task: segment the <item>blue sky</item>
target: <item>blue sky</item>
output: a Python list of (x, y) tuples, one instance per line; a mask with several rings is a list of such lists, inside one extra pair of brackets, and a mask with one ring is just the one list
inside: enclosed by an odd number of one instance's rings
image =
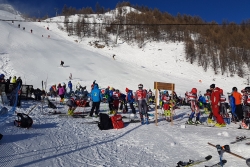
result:
[[(134, 5), (142, 5), (146, 6), (150, 8), (157, 8), (161, 11), (167, 12), (174, 16), (178, 13), (183, 14), (194, 16), (200, 16), (203, 20), (208, 22), (213, 21), (220, 23), (224, 20), (231, 22), (239, 23), (243, 20), (250, 19), (250, 0), (238, 0), (240, 1), (232, 0), (130, 0), (129, 2)], [(0, 2), (6, 2), (11, 4), (18, 8), (22, 12), (32, 15), (41, 16), (48, 14), (50, 17), (55, 16), (55, 8), (59, 8), (58, 12), (60, 13), (64, 5), (71, 6), (79, 9), (83, 7), (92, 7), (93, 10), (95, 10), (95, 6), (97, 2), (102, 6), (106, 8), (114, 9), (119, 0), (0, 0)]]

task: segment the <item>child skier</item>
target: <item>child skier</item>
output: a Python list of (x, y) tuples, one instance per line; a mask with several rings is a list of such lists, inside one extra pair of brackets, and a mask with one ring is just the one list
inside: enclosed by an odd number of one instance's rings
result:
[(74, 96), (72, 96), (66, 103), (66, 104), (69, 108), (68, 109), (68, 115), (72, 116), (74, 113), (75, 108), (76, 110), (76, 105), (75, 101), (76, 97)]
[(127, 91), (126, 100), (129, 104), (133, 114), (137, 114), (136, 113), (133, 103), (134, 103), (134, 100), (133, 91), (127, 88), (125, 89), (126, 93)]
[(116, 89), (113, 93), (113, 101), (114, 113), (115, 115), (118, 111), (119, 105), (119, 100), (120, 94), (118, 89)]
[[(135, 100), (137, 101), (138, 105), (139, 112), (141, 120), (141, 124), (143, 125), (144, 123), (149, 124), (147, 109), (148, 109), (147, 106), (147, 94), (145, 90), (143, 90), (143, 85), (141, 84), (139, 84), (138, 87), (139, 90), (136, 91), (135, 96)], [(144, 115), (144, 119), (143, 117)]]
[[(192, 111), (187, 122), (187, 124), (201, 124), (200, 120), (199, 122), (200, 117), (200, 113), (199, 108), (197, 104), (198, 100), (197, 102), (198, 99), (197, 94), (197, 90), (196, 88), (192, 88), (191, 92), (188, 93), (188, 99), (190, 103), (191, 107), (191, 111)], [(196, 120), (194, 123), (192, 120), (194, 117), (196, 113)]]
[(170, 110), (170, 102), (171, 98), (168, 93), (168, 91), (164, 91), (161, 98), (162, 98), (162, 102), (164, 113), (165, 116), (167, 121), (170, 122), (171, 111)]

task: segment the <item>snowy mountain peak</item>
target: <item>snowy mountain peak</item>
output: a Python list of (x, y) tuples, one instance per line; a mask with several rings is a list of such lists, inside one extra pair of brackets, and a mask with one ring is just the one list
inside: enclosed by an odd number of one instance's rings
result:
[(19, 11), (15, 10), (13, 6), (9, 4), (0, 4), (0, 10), (6, 11), (12, 13), (13, 14), (20, 15), (21, 13)]
[(128, 6), (122, 6), (124, 7), (120, 7), (110, 11), (105, 14), (112, 14), (117, 16), (117, 15), (121, 14), (123, 16), (131, 12), (140, 13), (141, 13), (141, 12), (132, 7)]

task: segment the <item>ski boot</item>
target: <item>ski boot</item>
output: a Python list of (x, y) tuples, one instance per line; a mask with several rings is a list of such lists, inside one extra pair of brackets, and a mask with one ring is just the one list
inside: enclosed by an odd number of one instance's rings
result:
[(69, 108), (68, 113), (68, 115), (73, 116), (74, 113), (72, 109), (71, 111)]
[(189, 121), (188, 119), (187, 124), (192, 125), (196, 124), (191, 120), (193, 119), (189, 118)]
[(145, 119), (141, 118), (141, 125), (142, 125), (146, 124), (144, 122), (144, 120)]
[(208, 118), (207, 121), (207, 123), (212, 124), (214, 124), (217, 123), (210, 118)]
[(149, 122), (148, 118), (145, 118), (145, 122), (148, 126)]
[(196, 120), (195, 123), (197, 125), (201, 125), (202, 123), (198, 120)]

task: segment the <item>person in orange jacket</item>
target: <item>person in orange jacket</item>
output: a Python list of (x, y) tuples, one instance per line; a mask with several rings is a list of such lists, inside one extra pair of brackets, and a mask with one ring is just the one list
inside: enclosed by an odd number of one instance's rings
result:
[(232, 94), (235, 100), (235, 104), (236, 108), (235, 107), (235, 112), (238, 118), (238, 122), (239, 121), (243, 120), (243, 111), (241, 102), (242, 100), (242, 95), (237, 91), (237, 87), (233, 87), (232, 90)]
[(221, 115), (220, 114), (220, 88), (216, 87), (215, 88), (215, 84), (211, 84), (210, 87), (211, 91), (212, 89), (211, 98), (211, 103), (212, 107), (213, 115), (216, 119), (217, 123), (216, 122), (215, 126), (220, 127), (225, 127), (226, 125)]

